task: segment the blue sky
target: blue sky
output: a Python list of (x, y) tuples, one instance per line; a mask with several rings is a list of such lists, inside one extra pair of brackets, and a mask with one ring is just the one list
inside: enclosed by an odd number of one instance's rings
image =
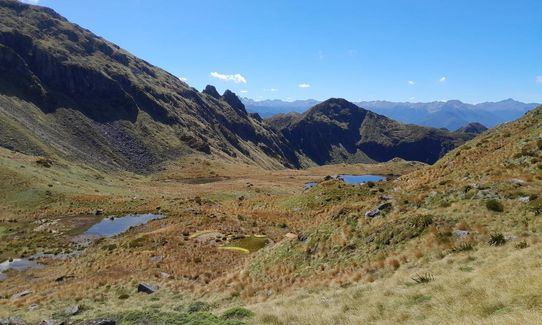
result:
[(424, 101), (458, 99), (472, 103), (510, 98), (531, 102), (542, 102), (542, 1), (538, 0), (375, 0), (371, 1), (217, 0), (182, 1), (168, 0), (27, 0), (52, 8), (72, 21), (115, 43), (147, 61), (187, 80), (190, 85), (201, 89), (207, 84), (214, 84), (220, 92), (228, 88), (243, 96), (258, 99), (277, 98), (285, 100), (338, 97), (356, 101), (363, 100)]

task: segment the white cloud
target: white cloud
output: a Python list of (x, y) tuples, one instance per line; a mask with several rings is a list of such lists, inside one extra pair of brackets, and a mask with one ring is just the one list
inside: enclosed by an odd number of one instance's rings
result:
[(414, 85), (416, 83), (414, 81), (410, 80), (406, 82), (410, 85)]
[(311, 86), (310, 84), (306, 83), (302, 83), (297, 86), (300, 88), (310, 88)]
[(36, 5), (39, 4), (40, 0), (20, 0), (20, 2), (28, 4)]
[(275, 88), (271, 88), (269, 89), (264, 89), (264, 91), (275, 92), (279, 90)]
[(232, 81), (235, 83), (242, 83), (246, 84), (247, 82), (246, 78), (240, 74), (230, 74), (232, 75), (223, 74), (216, 72), (211, 72), (210, 75), (211, 77), (226, 81)]
[(179, 79), (180, 80), (184, 82), (187, 82), (189, 80), (185, 77), (180, 76), (178, 77)]
[(542, 84), (542, 75), (540, 75), (536, 77), (536, 83), (538, 83)]
[(409, 100), (413, 101), (414, 99), (415, 101), (416, 97), (410, 97)]
[(447, 81), (447, 77), (445, 76), (444, 76), (440, 78), (439, 81), (441, 83), (443, 83)]
[(240, 93), (248, 93), (248, 90), (241, 90)]

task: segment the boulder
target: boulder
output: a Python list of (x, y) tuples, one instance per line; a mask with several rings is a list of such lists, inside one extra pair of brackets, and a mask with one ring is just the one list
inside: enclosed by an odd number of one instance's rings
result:
[(159, 286), (151, 284), (145, 283), (140, 283), (137, 288), (137, 291), (149, 294), (152, 294), (159, 290)]
[(19, 292), (15, 294), (10, 298), (13, 300), (15, 300), (29, 295), (33, 292), (30, 290), (25, 290), (20, 292)]
[(453, 230), (452, 234), (454, 237), (463, 238), (469, 235), (469, 231), (465, 230)]
[(519, 179), (511, 179), (510, 183), (511, 182), (514, 185), (518, 186), (522, 186), (526, 184), (526, 181)]
[(103, 215), (104, 211), (103, 209), (96, 209), (94, 213), (94, 215), (98, 216)]
[(365, 213), (365, 217), (369, 218), (373, 218), (379, 215), (381, 211), (377, 208), (375, 208), (375, 209), (368, 211)]
[(376, 209), (381, 210), (381, 211), (384, 210), (390, 209), (392, 207), (392, 203), (390, 202), (386, 202), (379, 204)]
[(79, 314), (81, 310), (80, 309), (79, 305), (76, 305), (72, 306), (65, 308), (64, 313), (67, 316), (73, 316)]
[(290, 232), (291, 233), (287, 233), (285, 236), (286, 238), (291, 240), (293, 239), (297, 239), (298, 237), (298, 235)]

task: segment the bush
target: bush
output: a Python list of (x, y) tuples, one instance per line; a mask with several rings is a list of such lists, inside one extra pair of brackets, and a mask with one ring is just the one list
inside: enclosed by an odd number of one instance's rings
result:
[(121, 294), (118, 298), (121, 300), (125, 300), (129, 298), (129, 295), (127, 294)]
[(502, 203), (500, 201), (493, 199), (486, 201), (486, 208), (491, 211), (499, 212), (503, 212), (504, 211), (504, 207)]
[(194, 313), (198, 312), (207, 311), (211, 309), (211, 306), (208, 304), (204, 302), (198, 301), (194, 302), (193, 302), (188, 305), (187, 310), (188, 313)]
[(222, 318), (227, 319), (234, 319), (241, 320), (247, 318), (253, 317), (254, 313), (251, 311), (245, 308), (241, 307), (235, 307), (227, 310), (223, 313)]
[(506, 242), (506, 240), (503, 234), (501, 233), (495, 233), (497, 234), (492, 234), (490, 235), (490, 239), (488, 242), (490, 246), (501, 246), (505, 244)]

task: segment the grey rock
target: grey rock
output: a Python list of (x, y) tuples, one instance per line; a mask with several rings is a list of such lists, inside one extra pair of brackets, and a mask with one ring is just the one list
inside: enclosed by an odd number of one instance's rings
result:
[(469, 231), (463, 230), (454, 230), (452, 233), (452, 235), (459, 238), (463, 238), (469, 235)]
[(145, 283), (140, 283), (137, 288), (137, 291), (145, 293), (150, 294), (154, 293), (159, 290), (159, 286), (151, 284)]
[(517, 199), (520, 202), (524, 203), (528, 203), (530, 201), (530, 197), (528, 196), (523, 196), (525, 197), (521, 197)]
[(15, 300), (29, 295), (33, 292), (30, 290), (25, 290), (23, 291), (22, 291), (13, 295), (11, 298), (13, 300)]
[(481, 199), (500, 199), (500, 196), (496, 193), (492, 192), (489, 190), (481, 190), (477, 193), (477, 197)]
[(154, 263), (160, 263), (163, 259), (163, 257), (161, 256), (151, 256), (150, 260)]
[(366, 212), (365, 215), (365, 217), (369, 218), (373, 218), (379, 215), (381, 211), (377, 208)]
[(64, 311), (65, 315), (69, 316), (73, 316), (79, 314), (80, 312), (81, 311), (79, 306), (77, 305), (73, 306), (71, 306), (66, 308)]
[(379, 204), (376, 209), (380, 210), (384, 210), (389, 209), (392, 207), (392, 203), (390, 202), (385, 202), (380, 204)]
[(511, 183), (517, 186), (522, 186), (526, 184), (526, 181), (519, 179), (511, 179)]
[(40, 307), (39, 304), (36, 304), (34, 303), (32, 304), (28, 307), (29, 312), (30, 311), (32, 311), (38, 309)]
[(10, 317), (2, 319), (0, 319), (0, 325), (23, 325), (27, 324), (21, 317), (17, 316), (10, 316)]

